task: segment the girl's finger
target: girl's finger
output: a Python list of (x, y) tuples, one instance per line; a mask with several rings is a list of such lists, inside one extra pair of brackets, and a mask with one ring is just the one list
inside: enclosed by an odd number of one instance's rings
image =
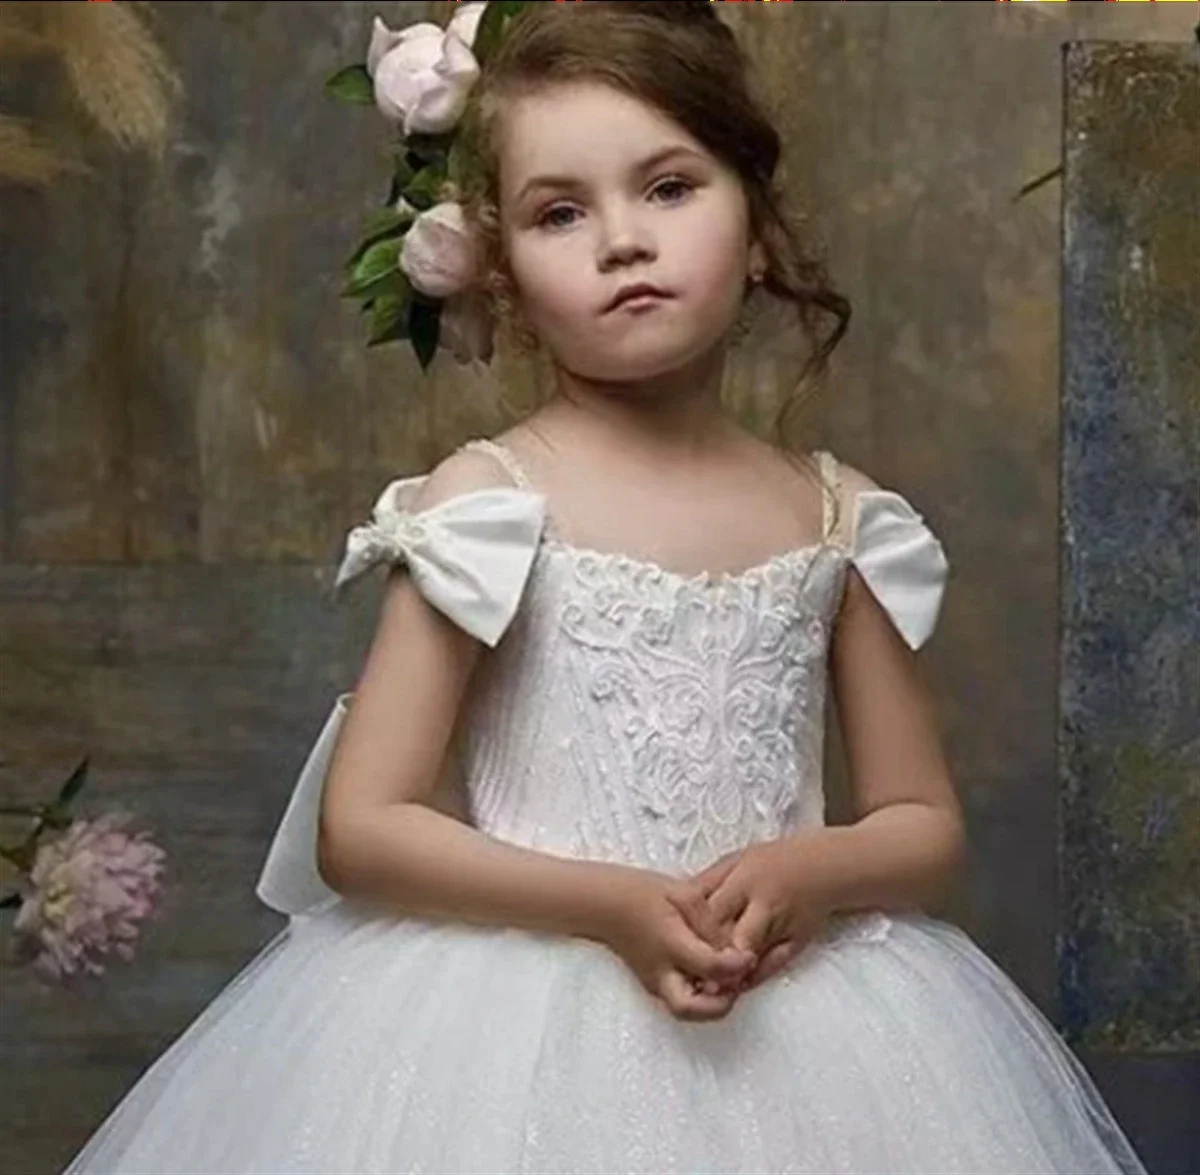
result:
[(731, 991), (712, 994), (696, 990), (690, 980), (681, 972), (673, 968), (664, 974), (660, 989), (662, 999), (669, 1011), (679, 1019), (694, 1020), (717, 1019), (726, 1014), (732, 1006), (735, 996)]
[(800, 945), (795, 939), (786, 939), (772, 946), (763, 956), (758, 966), (746, 982), (744, 990), (750, 990), (783, 971), (793, 962), (800, 952)]
[(698, 885), (705, 896), (709, 896), (721, 883), (736, 865), (741, 855), (741, 851), (734, 851), (724, 855), (692, 879)]
[(712, 915), (718, 922), (723, 924), (736, 922), (741, 916), (747, 905), (748, 897), (739, 887), (736, 878), (726, 878), (708, 897), (708, 905)]
[(756, 960), (752, 954), (736, 951), (732, 947), (720, 949), (715, 948), (696, 935), (686, 924), (681, 924), (678, 933), (669, 936), (666, 943), (669, 958), (674, 967), (697, 980), (713, 979), (723, 984), (738, 980), (752, 971)]
[(750, 900), (732, 930), (733, 945), (739, 949), (759, 954), (769, 944), (771, 916), (767, 906)]
[(716, 917), (705, 897), (692, 890), (692, 896), (672, 899), (672, 903), (694, 932), (715, 947), (722, 948), (730, 945), (730, 926)]

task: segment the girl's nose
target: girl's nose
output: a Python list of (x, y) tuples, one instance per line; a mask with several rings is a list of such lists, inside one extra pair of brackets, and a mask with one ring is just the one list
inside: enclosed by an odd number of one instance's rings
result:
[(601, 271), (606, 272), (617, 267), (623, 267), (635, 261), (653, 260), (656, 256), (656, 250), (651, 236), (635, 217), (627, 214), (618, 218), (614, 217), (604, 221), (598, 251), (598, 263)]

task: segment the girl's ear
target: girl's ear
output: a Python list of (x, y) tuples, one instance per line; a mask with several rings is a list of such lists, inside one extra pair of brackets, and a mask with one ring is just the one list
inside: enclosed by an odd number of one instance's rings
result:
[(765, 250), (759, 240), (755, 239), (751, 244), (748, 254), (748, 276), (750, 281), (756, 284), (762, 280), (768, 267), (768, 261)]

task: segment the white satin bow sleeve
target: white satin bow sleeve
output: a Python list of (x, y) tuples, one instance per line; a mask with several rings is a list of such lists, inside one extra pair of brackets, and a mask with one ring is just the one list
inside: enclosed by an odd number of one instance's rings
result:
[(416, 513), (408, 505), (426, 476), (392, 480), (375, 503), (370, 521), (351, 530), (334, 586), (335, 595), (345, 584), (380, 562), (405, 562), (418, 589), (428, 601), (473, 636), (494, 647), (512, 619), (521, 598), (545, 520), (545, 498), (539, 493), (514, 487), (491, 487), (457, 495)]
[(936, 627), (950, 567), (943, 546), (911, 504), (895, 490), (859, 490), (855, 499), (851, 560), (910, 647), (915, 650), (925, 643)]
[[(405, 562), (421, 595), (462, 628), (490, 646), (496, 645), (516, 613), (536, 552), (545, 518), (545, 500), (541, 494), (513, 487), (495, 487), (463, 493), (416, 513), (409, 508), (412, 497), (425, 477), (398, 479), (388, 484), (374, 506), (370, 521), (350, 531), (334, 587), (335, 596), (342, 586), (379, 563)], [(316, 865), (320, 802), (334, 748), (354, 693), (340, 694), (302, 768), (255, 888), (261, 902), (292, 917), (312, 913), (339, 900), (339, 895), (325, 884)]]

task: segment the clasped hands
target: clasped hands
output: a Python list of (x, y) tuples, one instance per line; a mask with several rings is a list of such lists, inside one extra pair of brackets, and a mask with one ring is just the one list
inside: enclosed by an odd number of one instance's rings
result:
[(693, 877), (676, 878), (645, 870), (633, 870), (631, 884), (622, 888), (616, 917), (607, 944), (631, 967), (647, 991), (679, 1019), (719, 1019), (728, 1013), (739, 996), (783, 970), (821, 930), (832, 914), (832, 906), (795, 843), (784, 839), (757, 843), (727, 854)]

